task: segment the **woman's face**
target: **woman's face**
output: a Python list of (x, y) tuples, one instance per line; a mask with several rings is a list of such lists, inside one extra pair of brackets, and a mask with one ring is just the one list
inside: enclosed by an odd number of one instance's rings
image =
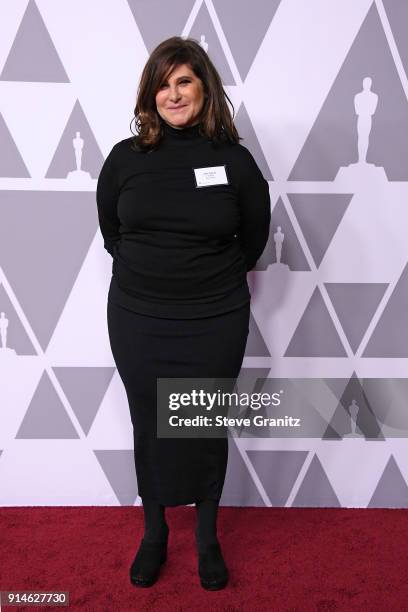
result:
[(198, 123), (198, 119), (204, 103), (204, 91), (202, 82), (194, 73), (187, 63), (175, 68), (166, 81), (161, 84), (155, 98), (157, 110), (160, 116), (169, 124), (174, 127), (179, 128), (190, 126)]

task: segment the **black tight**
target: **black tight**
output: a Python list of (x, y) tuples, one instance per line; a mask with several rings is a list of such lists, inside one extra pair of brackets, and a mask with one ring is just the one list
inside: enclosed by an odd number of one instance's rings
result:
[(196, 510), (197, 522), (196, 535), (199, 548), (204, 548), (212, 543), (217, 542), (217, 524), (216, 526), (219, 500), (211, 499), (207, 499), (197, 502), (196, 503)]
[(143, 500), (144, 520), (144, 540), (152, 542), (159, 542), (166, 539), (168, 531), (168, 527), (165, 518), (165, 506), (159, 504), (156, 500), (143, 497), (142, 502)]
[[(217, 541), (217, 520), (219, 500), (211, 499), (207, 499), (196, 502), (196, 516), (197, 520), (196, 533), (196, 537), (199, 548), (204, 548), (210, 544)], [(159, 542), (165, 540), (168, 534), (168, 527), (165, 517), (165, 506), (150, 498), (143, 498), (144, 522), (144, 540), (152, 542)]]

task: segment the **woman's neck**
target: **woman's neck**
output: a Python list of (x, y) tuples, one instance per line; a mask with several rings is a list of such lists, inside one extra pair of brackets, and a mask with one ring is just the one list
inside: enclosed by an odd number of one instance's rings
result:
[(199, 122), (193, 125), (189, 125), (184, 127), (178, 126), (176, 127), (171, 125), (166, 122), (163, 122), (163, 128), (165, 140), (166, 139), (174, 141), (179, 141), (192, 140), (201, 138), (200, 129), (200, 124)]

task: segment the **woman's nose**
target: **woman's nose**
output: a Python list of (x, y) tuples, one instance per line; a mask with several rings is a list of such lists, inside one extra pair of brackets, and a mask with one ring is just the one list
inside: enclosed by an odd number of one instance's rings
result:
[(172, 100), (176, 100), (178, 99), (180, 95), (178, 89), (176, 88), (172, 89), (170, 89), (170, 97)]

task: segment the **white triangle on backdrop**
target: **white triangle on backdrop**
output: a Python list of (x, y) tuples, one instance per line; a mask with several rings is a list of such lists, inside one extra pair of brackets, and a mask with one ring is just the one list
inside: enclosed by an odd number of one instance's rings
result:
[(91, 448), (96, 449), (133, 449), (133, 432), (127, 397), (121, 378), (116, 369), (87, 437), (88, 442)]
[(41, 13), (63, 64), (71, 80), (75, 85), (75, 92), (86, 117), (102, 151), (106, 155), (116, 141), (130, 136), (129, 124), (135, 107), (137, 82), (148, 56), (144, 43), (127, 2), (123, 0), (119, 2), (101, 2), (97, 0), (62, 0), (58, 2), (48, 2), (41, 7)]
[(87, 446), (86, 440), (25, 440), (11, 442), (2, 455), (0, 463), (0, 506), (88, 505), (91, 499), (93, 505), (118, 505), (118, 501), (109, 484), (94, 454)]
[[(257, 114), (268, 118), (267, 128), (258, 137), (275, 178), (288, 176), (298, 156), (327, 95), (366, 16), (372, 0), (329, 2), (325, 0), (315, 0), (311, 2), (281, 2), (245, 82), (245, 104), (251, 117)], [(266, 81), (273, 94), (259, 98), (260, 84)], [(296, 116), (302, 119), (294, 124)], [(254, 124), (256, 129), (265, 127)], [(299, 96), (294, 95), (295, 90), (299, 91)], [(318, 76), (315, 66), (319, 66)]]
[[(389, 444), (383, 442), (367, 441), (363, 437), (344, 439), (339, 442), (339, 452), (334, 452), (333, 444), (321, 444), (316, 452), (333, 487), (343, 507), (367, 507), (390, 456), (391, 448)], [(345, 477), (350, 483), (345, 487)]]
[(47, 351), (47, 357), (54, 366), (110, 366), (115, 365), (112, 356), (109, 340), (106, 314), (108, 293), (111, 276), (112, 258), (103, 247), (102, 237), (98, 229), (62, 313), (49, 344)]
[(42, 179), (45, 175), (52, 159), (72, 110), (75, 100), (75, 93), (70, 84), (29, 83), (4, 83), (0, 81), (0, 95), (2, 102), (2, 111), (4, 119), (27, 167), (33, 179)]
[(291, 339), (316, 286), (315, 275), (310, 272), (292, 272), (288, 270), (281, 296), (277, 294), (280, 290), (279, 283), (274, 282), (274, 266), (270, 266), (266, 271), (256, 271), (256, 276), (251, 278), (251, 291), (252, 295), (251, 310), (265, 342), (270, 352), (272, 357), (282, 357)]
[(373, 186), (368, 186), (364, 193), (356, 193), (352, 199), (320, 265), (320, 273), (327, 282), (391, 282), (395, 277), (397, 271), (401, 272), (407, 261), (406, 226), (400, 221), (406, 216), (408, 190), (406, 186), (388, 184), (385, 192)]

